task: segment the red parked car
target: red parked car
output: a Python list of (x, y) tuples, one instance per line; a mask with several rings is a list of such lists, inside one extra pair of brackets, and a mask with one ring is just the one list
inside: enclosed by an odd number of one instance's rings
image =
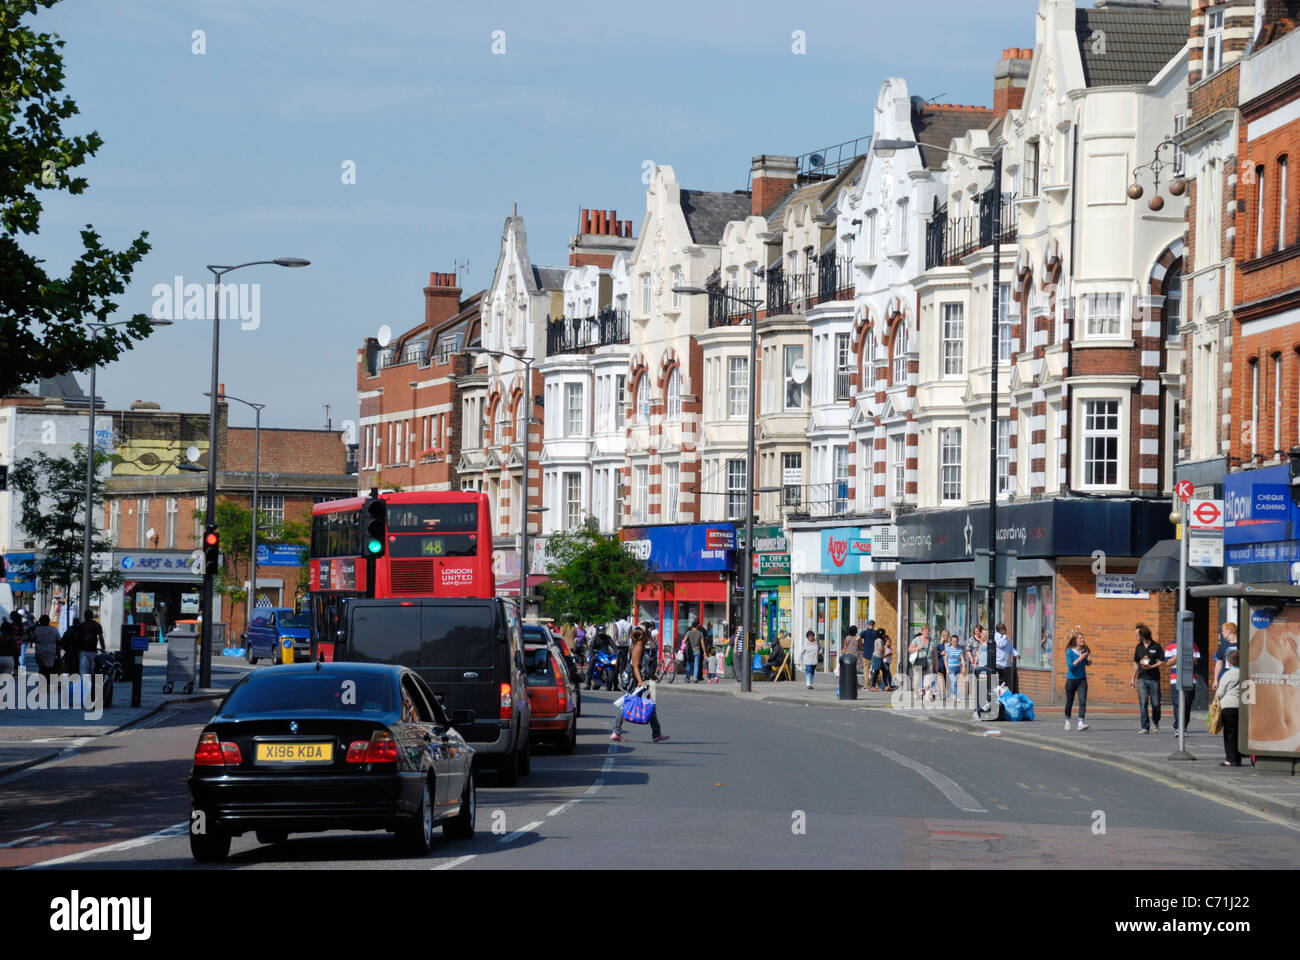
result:
[(527, 681), (527, 691), (531, 707), (530, 738), (531, 743), (555, 743), (561, 753), (571, 753), (576, 745), (576, 690), (558, 647), (553, 644), (526, 643), (524, 647)]

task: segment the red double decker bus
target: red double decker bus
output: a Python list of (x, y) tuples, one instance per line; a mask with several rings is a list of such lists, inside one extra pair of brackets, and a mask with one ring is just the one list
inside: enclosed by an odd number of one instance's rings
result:
[(380, 495), (386, 510), (386, 528), (382, 552), (377, 557), (368, 552), (363, 509), (369, 496), (322, 502), (313, 507), (310, 558), (310, 598), (313, 640), (328, 659), (338, 630), (340, 603), (348, 597), (495, 597), (495, 580), (492, 568), (493, 545), (487, 495), (479, 492), (392, 492)]

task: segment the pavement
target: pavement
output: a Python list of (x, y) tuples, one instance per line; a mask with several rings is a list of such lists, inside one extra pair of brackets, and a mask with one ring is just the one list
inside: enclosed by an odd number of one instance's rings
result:
[(973, 719), (973, 703), (952, 709), (921, 703), (901, 688), (893, 693), (868, 691), (860, 685), (856, 701), (837, 698), (837, 679), (831, 674), (818, 673), (813, 691), (805, 688), (802, 675), (792, 682), (752, 681), (750, 694), (741, 692), (738, 681), (660, 684), (657, 690), (673, 695), (731, 696), (739, 699), (847, 709), (887, 710), (926, 723), (985, 737), (994, 737), (1106, 763), (1137, 773), (1164, 779), (1201, 793), (1300, 823), (1300, 777), (1263, 775), (1246, 761), (1242, 767), (1223, 767), (1224, 754), (1222, 736), (1207, 733), (1204, 710), (1194, 710), (1186, 739), (1186, 749), (1196, 760), (1169, 760), (1179, 741), (1172, 734), (1172, 714), (1166, 704), (1159, 734), (1141, 735), (1136, 707), (1089, 707), (1087, 731), (1065, 731), (1063, 705), (1036, 707), (1033, 722), (989, 722)]
[[(87, 710), (57, 710), (22, 707), (0, 708), (0, 777), (65, 755), (93, 740), (146, 721), (172, 703), (218, 699), (251, 668), (242, 658), (216, 656), (212, 665), (212, 688), (196, 688), (189, 694), (183, 693), (183, 685), (177, 684), (171, 694), (164, 693), (167, 657), (165, 644), (151, 644), (145, 655), (140, 707), (131, 707), (131, 687), (129, 683), (114, 685), (113, 706)], [(38, 673), (33, 655), (26, 653), (23, 666), (29, 675)]]

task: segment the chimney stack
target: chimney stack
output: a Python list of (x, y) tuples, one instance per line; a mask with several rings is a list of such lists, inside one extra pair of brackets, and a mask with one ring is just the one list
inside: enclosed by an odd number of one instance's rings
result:
[(457, 284), (455, 273), (430, 272), (429, 277), (429, 285), (424, 289), (425, 303), (425, 323), (431, 325), (442, 322), (459, 312), (461, 291)]
[(591, 230), (591, 210), (582, 208), (580, 220), (580, 234), (588, 234)]
[(995, 116), (1000, 119), (1005, 117), (1007, 111), (1021, 108), (1025, 96), (1033, 53), (1032, 49), (1010, 48), (1002, 50), (1002, 58), (995, 67), (993, 107)]
[(797, 184), (797, 158), (789, 156), (760, 155), (753, 158), (751, 169), (751, 215), (761, 215)]

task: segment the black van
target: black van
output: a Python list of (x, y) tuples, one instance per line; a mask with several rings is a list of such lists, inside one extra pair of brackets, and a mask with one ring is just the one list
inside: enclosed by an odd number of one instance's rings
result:
[(530, 769), (530, 710), (520, 624), (514, 605), (499, 599), (415, 598), (407, 599), (349, 599), (344, 603), (343, 626), (335, 653), (335, 660), (394, 664), (408, 667), (420, 674), (448, 712), (468, 710), (474, 714), (474, 722), (456, 727), (475, 751), (475, 763), (495, 768), (503, 784), (512, 785)]

